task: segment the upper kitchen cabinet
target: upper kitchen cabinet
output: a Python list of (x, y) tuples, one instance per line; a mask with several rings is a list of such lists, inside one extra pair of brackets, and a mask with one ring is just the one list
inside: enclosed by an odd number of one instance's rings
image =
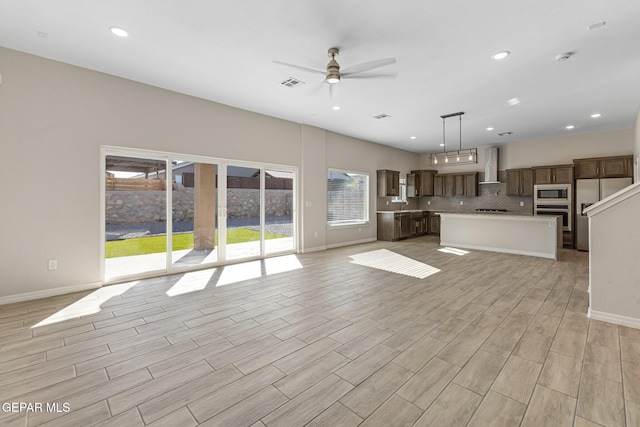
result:
[(399, 181), (400, 171), (384, 170), (377, 170), (377, 195), (382, 197), (391, 196), (399, 196), (400, 190), (400, 179)]
[(455, 183), (456, 185), (455, 175), (448, 174), (444, 174), (446, 175), (443, 175), (444, 179), (444, 196), (448, 196), (450, 197), (455, 195)]
[(441, 196), (445, 195), (444, 192), (444, 175), (435, 175), (434, 178), (434, 186), (433, 195), (436, 196)]
[(573, 184), (573, 165), (561, 165), (557, 166), (549, 166), (533, 167), (534, 185), (545, 184), (553, 184), (558, 183), (569, 184)]
[(477, 171), (472, 173), (468, 173), (455, 175), (455, 196), (466, 196), (473, 197), (477, 196), (478, 192), (478, 175)]
[(433, 170), (413, 170), (410, 175), (407, 175), (409, 183), (409, 176), (413, 175), (415, 180), (415, 192), (414, 190), (415, 197), (432, 196), (434, 195), (434, 176), (437, 172)]
[(576, 179), (618, 178), (633, 177), (633, 156), (617, 156), (615, 157), (592, 158), (584, 159), (578, 159), (574, 160)]
[(525, 169), (512, 169), (506, 170), (506, 174), (507, 178), (506, 183), (506, 196), (533, 196), (533, 171), (530, 167)]
[(418, 176), (415, 174), (413, 170), (411, 173), (406, 175), (406, 196), (409, 197), (419, 197), (419, 192), (417, 182)]
[(449, 197), (458, 196), (477, 196), (478, 192), (478, 172), (470, 172), (472, 173), (452, 174), (437, 174), (433, 176), (433, 196), (445, 196)]

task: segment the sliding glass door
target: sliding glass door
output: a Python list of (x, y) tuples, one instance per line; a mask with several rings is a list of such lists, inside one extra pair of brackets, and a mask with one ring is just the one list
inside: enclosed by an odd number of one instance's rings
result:
[(262, 205), (261, 200), (263, 192), (261, 182), (261, 168), (228, 165), (226, 172), (226, 259), (231, 260), (256, 257), (261, 254), (261, 246), (263, 222), (261, 212)]
[(218, 191), (217, 187), (218, 165), (214, 163), (194, 162), (182, 160), (177, 160), (172, 169), (173, 182), (171, 191), (172, 195), (172, 267), (196, 266), (204, 264), (216, 263), (219, 259), (218, 242)]
[(257, 259), (278, 253), (290, 253), (296, 251), (295, 234), (295, 169), (287, 167), (223, 161), (218, 159), (175, 155), (167, 153), (151, 153), (106, 146), (103, 151), (105, 181), (103, 202), (104, 222), (104, 281), (108, 282), (144, 276), (183, 271), (248, 259)]
[(105, 159), (105, 197), (104, 201), (105, 235), (105, 266), (104, 275), (106, 281), (117, 277), (159, 272), (166, 272), (167, 242), (167, 192), (165, 175), (167, 160), (161, 158), (107, 155)]
[(266, 254), (270, 254), (289, 251), (295, 250), (294, 233), (294, 222), (293, 218), (294, 204), (294, 181), (295, 175), (293, 171), (287, 170), (265, 169), (265, 222), (264, 227), (265, 237), (264, 241)]

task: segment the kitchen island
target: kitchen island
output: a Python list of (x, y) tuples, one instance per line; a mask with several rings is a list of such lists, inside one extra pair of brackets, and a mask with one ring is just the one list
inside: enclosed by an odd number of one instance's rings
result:
[(561, 217), (505, 214), (459, 213), (449, 213), (441, 212), (440, 217), (440, 227), (441, 245), (454, 247), (533, 256), (553, 259), (557, 259), (559, 250), (562, 246), (562, 224)]

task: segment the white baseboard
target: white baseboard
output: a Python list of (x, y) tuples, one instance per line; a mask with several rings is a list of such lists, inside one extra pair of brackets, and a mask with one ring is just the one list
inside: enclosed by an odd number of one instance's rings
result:
[(0, 297), (0, 305), (8, 304), (27, 301), (51, 297), (71, 293), (96, 289), (102, 286), (101, 282), (94, 282), (86, 284), (69, 286), (44, 290), (31, 292)]
[(323, 245), (324, 246), (320, 246), (309, 248), (305, 248), (301, 250), (301, 253), (307, 253), (323, 251), (327, 249), (327, 247)]
[(589, 307), (588, 316), (589, 318), (629, 327), (640, 329), (640, 319), (614, 314), (596, 311), (592, 310)]
[(326, 246), (327, 249), (331, 249), (340, 247), (349, 246), (377, 241), (377, 238), (369, 238), (365, 239), (355, 241), (345, 242), (344, 242), (332, 244)]

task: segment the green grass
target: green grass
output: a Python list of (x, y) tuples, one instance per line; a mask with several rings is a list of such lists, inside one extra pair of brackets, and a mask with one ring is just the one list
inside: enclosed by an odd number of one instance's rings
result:
[[(138, 255), (166, 252), (166, 235), (148, 237), (111, 241), (106, 242), (106, 258), (111, 258)], [(227, 229), (227, 244), (241, 243), (245, 242), (256, 241), (260, 240), (260, 232), (244, 228)], [(172, 249), (175, 251), (179, 250), (192, 249), (194, 244), (194, 237), (193, 233), (184, 233), (180, 234), (174, 234), (172, 240)], [(265, 239), (272, 239), (283, 238), (284, 236), (272, 233), (265, 233)], [(218, 240), (216, 231), (216, 246)]]

